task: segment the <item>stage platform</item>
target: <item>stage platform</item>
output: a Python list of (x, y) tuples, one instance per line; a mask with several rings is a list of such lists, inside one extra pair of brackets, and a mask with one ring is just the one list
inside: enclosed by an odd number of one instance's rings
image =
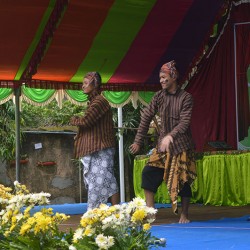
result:
[[(224, 250), (229, 249), (242, 250), (249, 249), (250, 243), (250, 221), (247, 220), (250, 216), (250, 205), (244, 206), (214, 206), (195, 204), (190, 204), (190, 215), (191, 223), (187, 224), (178, 224), (178, 215), (173, 214), (172, 210), (168, 204), (167, 208), (160, 204), (157, 215), (156, 220), (153, 224), (151, 231), (154, 236), (167, 239), (167, 244), (166, 248), (158, 248), (158, 250), (163, 249), (180, 250), (184, 249), (187, 250), (191, 249)], [(70, 229), (77, 229), (82, 213), (73, 215), (72, 212), (80, 211), (81, 205), (76, 209), (73, 207), (67, 206), (63, 208), (64, 205), (58, 205), (62, 207), (62, 212), (69, 212), (71, 218), (59, 227), (62, 231), (66, 231)], [(72, 211), (68, 209), (72, 207)]]
[[(54, 213), (58, 212), (59, 213), (63, 213), (69, 215), (77, 215), (85, 213), (87, 210), (87, 203), (76, 203), (72, 204), (66, 204), (52, 205), (36, 206), (31, 210), (31, 214), (35, 214), (34, 213), (39, 211), (43, 208), (52, 208)], [(155, 206), (157, 209), (162, 208), (168, 208), (172, 206), (169, 204), (160, 204), (159, 203), (155, 204)], [(108, 205), (111, 205), (109, 202)]]

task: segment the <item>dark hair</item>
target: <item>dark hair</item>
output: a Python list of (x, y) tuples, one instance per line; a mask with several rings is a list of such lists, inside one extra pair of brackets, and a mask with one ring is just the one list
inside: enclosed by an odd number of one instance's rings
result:
[(101, 83), (102, 85), (102, 80), (101, 76), (99, 72), (95, 72), (95, 78), (98, 84), (98, 85), (100, 89)]

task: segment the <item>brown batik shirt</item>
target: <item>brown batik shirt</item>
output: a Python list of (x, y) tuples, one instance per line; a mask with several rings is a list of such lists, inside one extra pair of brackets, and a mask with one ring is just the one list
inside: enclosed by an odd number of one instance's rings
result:
[(161, 126), (160, 131), (158, 142), (158, 148), (161, 141), (166, 135), (170, 135), (173, 137), (173, 141), (170, 145), (169, 151), (170, 155), (176, 155), (180, 153), (194, 148), (194, 145), (191, 134), (190, 125), (193, 103), (191, 94), (188, 93), (182, 89), (178, 88), (175, 94), (170, 94), (164, 89), (157, 92), (150, 103), (143, 111), (140, 124), (134, 143), (135, 143), (141, 146), (143, 145), (144, 139), (147, 134), (150, 123), (155, 115), (158, 114), (160, 118), (161, 122)]
[(75, 139), (75, 157), (78, 158), (92, 153), (101, 150), (108, 148), (114, 147), (115, 145), (114, 127), (113, 126), (112, 112), (111, 108), (108, 102), (103, 96), (96, 92), (94, 92), (89, 98), (89, 103), (86, 111), (83, 117), (74, 117), (70, 120), (72, 125), (78, 126), (78, 132)]

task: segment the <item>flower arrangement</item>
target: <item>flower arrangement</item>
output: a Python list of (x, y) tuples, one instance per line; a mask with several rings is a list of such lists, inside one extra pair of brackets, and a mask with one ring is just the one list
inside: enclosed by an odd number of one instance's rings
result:
[(36, 205), (42, 205), (49, 204), (49, 200), (50, 194), (41, 192), (37, 194), (31, 193), (22, 185), (16, 181), (14, 184), (14, 190), (0, 185), (0, 249), (6, 249), (59, 250), (83, 250), (107, 250), (147, 250), (155, 246), (160, 246), (156, 243), (159, 239), (151, 235), (150, 229), (156, 213), (156, 209), (147, 207), (144, 200), (140, 198), (134, 198), (131, 202), (113, 206), (102, 204), (97, 208), (88, 211), (82, 216), (78, 227), (75, 231), (63, 232), (59, 231), (59, 225), (70, 217), (64, 214), (58, 213), (54, 214), (51, 208), (43, 208), (38, 212), (31, 214), (31, 209)]
[(107, 249), (114, 250), (126, 250), (131, 249), (142, 250), (146, 250), (155, 245), (155, 241), (159, 239), (153, 236), (150, 233), (151, 224), (154, 220), (155, 215), (157, 211), (156, 209), (147, 207), (144, 200), (140, 198), (134, 198), (132, 201), (126, 204), (116, 205), (110, 207), (102, 203), (100, 207), (87, 211), (82, 217), (80, 221), (80, 225), (73, 235), (73, 243), (70, 249), (72, 250), (79, 249), (91, 250), (96, 249), (103, 250)]
[(41, 192), (37, 194), (32, 194), (26, 189), (25, 185), (22, 185), (16, 181), (14, 184), (14, 190), (12, 193), (12, 189), (0, 185), (0, 204), (1, 208), (0, 215), (0, 249), (32, 249), (36, 250), (43, 249), (69, 249), (71, 238), (69, 234), (65, 236), (65, 232), (59, 232), (58, 225), (70, 217), (60, 213), (53, 214), (52, 208), (42, 208), (42, 210), (31, 215), (31, 209), (36, 205), (42, 205), (49, 204), (49, 200), (50, 194)]

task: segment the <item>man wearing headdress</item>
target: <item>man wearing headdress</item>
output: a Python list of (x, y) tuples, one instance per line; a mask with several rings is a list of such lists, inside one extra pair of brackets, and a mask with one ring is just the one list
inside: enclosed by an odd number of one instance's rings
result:
[(178, 84), (178, 72), (176, 68), (175, 61), (170, 61), (162, 66), (159, 73), (160, 83), (163, 89), (156, 93), (148, 106), (143, 110), (139, 127), (134, 142), (130, 147), (131, 153), (137, 153), (143, 144), (144, 138), (147, 134), (150, 123), (156, 114), (160, 117), (161, 123), (157, 145), (142, 172), (142, 187), (144, 190), (147, 206), (154, 207), (154, 195), (163, 181), (166, 182), (170, 196), (173, 210), (176, 215), (178, 212), (177, 206), (178, 196), (180, 196), (182, 209), (180, 216), (179, 223), (186, 223), (190, 222), (188, 215), (189, 205), (192, 194), (190, 185), (191, 185), (196, 176), (195, 163), (193, 152), (194, 146), (191, 134), (190, 125), (193, 103), (191, 95), (181, 88)]
[(84, 77), (82, 87), (83, 92), (88, 95), (89, 103), (84, 115), (80, 117), (75, 116), (71, 118), (70, 123), (78, 127), (78, 131), (75, 140), (75, 157), (81, 161), (83, 165), (83, 173), (84, 181), (88, 194), (88, 209), (92, 209), (97, 207), (102, 203), (107, 203), (109, 197), (111, 200), (112, 205), (119, 204), (119, 197), (117, 181), (114, 175), (114, 170), (115, 136), (111, 108), (107, 100), (102, 96), (100, 91), (101, 81), (101, 75), (97, 72), (89, 72)]

